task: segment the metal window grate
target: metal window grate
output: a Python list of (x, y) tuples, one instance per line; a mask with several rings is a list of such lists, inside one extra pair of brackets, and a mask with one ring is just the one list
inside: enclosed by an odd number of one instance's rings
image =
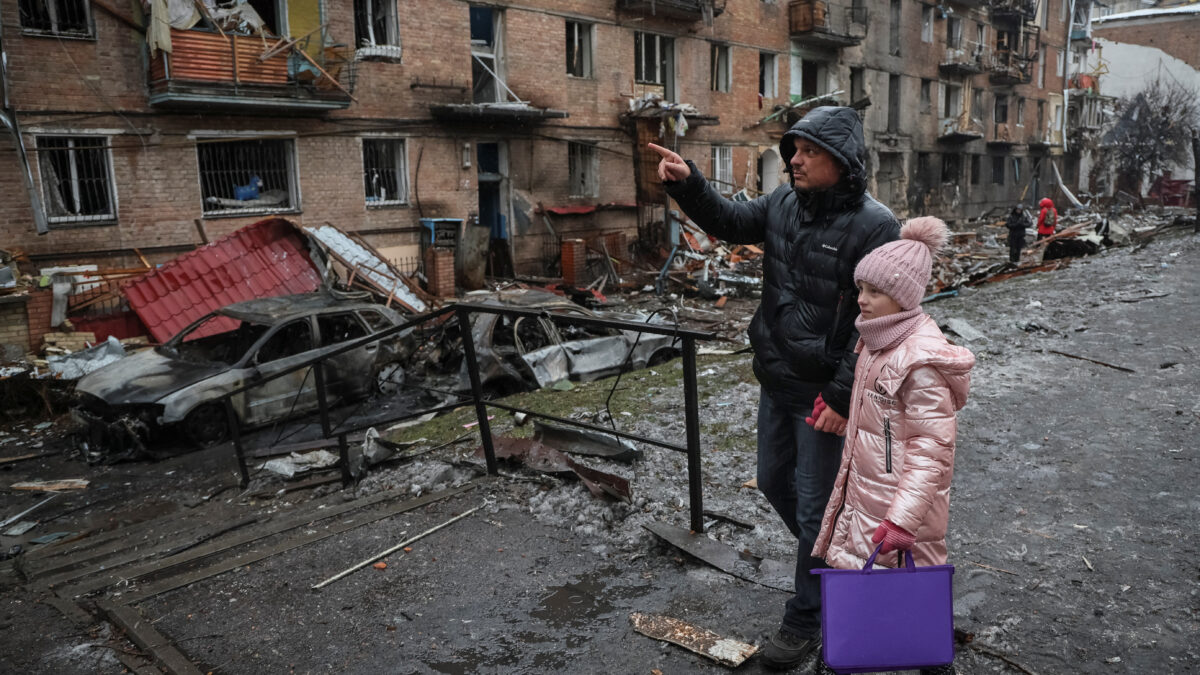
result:
[(570, 196), (579, 197), (598, 197), (598, 157), (595, 146), (584, 143), (568, 142), (568, 170), (570, 183), (569, 188)]
[(27, 30), (74, 37), (88, 37), (92, 36), (91, 21), (87, 0), (19, 0), (18, 6), (21, 26)]
[(733, 182), (731, 148), (727, 146), (712, 146), (712, 182), (716, 184), (720, 192), (727, 194), (732, 193), (735, 186)]
[(354, 5), (356, 47), (399, 46), (399, 38), (398, 23), (396, 13), (396, 3), (383, 0), (355, 0)]
[(202, 139), (197, 145), (203, 209), (204, 215), (249, 214), (296, 210), (294, 165), (292, 160), (294, 143), (291, 139), (216, 141)]
[(39, 136), (36, 141), (41, 179), (46, 211), (51, 223), (78, 223), (112, 221), (116, 218), (112, 189), (112, 173), (106, 137), (61, 137)]
[(363, 161), (363, 173), (365, 196), (368, 206), (382, 206), (408, 204), (408, 189), (405, 139), (363, 139), (362, 145)]

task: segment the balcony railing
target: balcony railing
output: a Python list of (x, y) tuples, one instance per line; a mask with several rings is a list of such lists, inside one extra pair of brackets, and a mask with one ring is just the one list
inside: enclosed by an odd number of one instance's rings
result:
[(1008, 19), (1033, 20), (1036, 15), (1039, 0), (991, 0), (989, 4), (993, 19)]
[(1014, 126), (1007, 122), (1001, 123), (997, 122), (992, 124), (992, 134), (986, 141), (988, 145), (997, 146), (1005, 146), (1017, 144), (1017, 140), (1014, 135)]
[(689, 21), (710, 20), (724, 12), (726, 0), (617, 0), (617, 9), (641, 13), (651, 16), (673, 19), (680, 19)]
[(793, 0), (789, 4), (789, 29), (792, 37), (809, 44), (828, 47), (839, 47), (852, 46), (861, 43), (866, 34), (868, 16), (866, 3), (849, 7), (831, 7), (823, 0)]
[(984, 132), (982, 123), (978, 120), (972, 118), (965, 112), (955, 117), (943, 118), (939, 120), (939, 142), (948, 143), (964, 143), (983, 138)]
[(162, 107), (239, 110), (263, 109), (318, 113), (348, 107), (353, 98), (348, 88), (338, 81), (339, 75), (345, 76), (354, 66), (352, 59), (335, 48), (327, 48), (314, 57), (305, 53), (292, 41), (198, 30), (171, 30), (172, 52), (159, 51), (149, 62), (148, 77), (151, 106)]
[(991, 59), (990, 49), (986, 45), (976, 42), (960, 40), (946, 47), (943, 57), (939, 65), (939, 71), (944, 74), (969, 76), (986, 72)]
[(993, 84), (1004, 85), (1025, 84), (1032, 80), (1033, 65), (1036, 61), (1018, 55), (1017, 53), (1009, 50), (997, 50), (992, 52), (988, 63), (989, 79)]

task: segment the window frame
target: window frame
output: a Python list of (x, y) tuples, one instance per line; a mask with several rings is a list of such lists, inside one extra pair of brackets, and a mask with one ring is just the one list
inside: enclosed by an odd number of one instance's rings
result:
[(778, 53), (759, 51), (759, 94), (765, 99), (773, 99), (779, 95), (778, 78)]
[(732, 77), (731, 50), (728, 44), (713, 42), (710, 46), (710, 91), (721, 93), (729, 93), (732, 88)]
[(969, 180), (971, 185), (980, 185), (982, 181), (982, 155), (978, 154), (972, 154), (970, 162), (970, 172), (971, 174)]
[(720, 193), (725, 195), (732, 194), (734, 190), (732, 159), (732, 145), (713, 144), (710, 149), (711, 160), (710, 165), (712, 170), (711, 181)]
[[(407, 137), (399, 136), (365, 136), (360, 139), (360, 151), (362, 159), (364, 196), (364, 201), (367, 208), (372, 209), (406, 207), (410, 205), (410, 185), (408, 173), (409, 169)], [(398, 199), (371, 199), (372, 195), (367, 191), (368, 154), (367, 143), (399, 143), (399, 148), (393, 148), (395, 166), (391, 169), (396, 172), (396, 184), (403, 187), (402, 193), (398, 186), (398, 193), (403, 196)]]
[[(402, 50), (397, 3), (393, 0), (354, 0), (352, 8), (354, 18), (355, 52), (356, 58), (371, 57), (376, 57), (400, 61), (402, 54)], [(386, 13), (384, 28), (388, 34), (383, 42), (377, 39), (369, 44), (359, 44), (361, 39), (359, 33), (359, 4), (368, 5), (367, 11), (377, 5), (381, 5)], [(373, 24), (369, 17), (366, 24), (370, 37), (374, 37)]]
[(1026, 99), (1023, 97), (1017, 97), (1016, 102), (1016, 108), (1015, 125), (1019, 127), (1024, 127), (1025, 121), (1025, 113)]
[[(201, 213), (203, 218), (239, 217), (280, 213), (302, 213), (298, 149), (295, 136), (291, 134), (266, 135), (253, 133), (240, 134), (235, 133), (226, 135), (210, 134), (195, 136), (197, 165), (197, 177), (201, 199)], [(255, 142), (280, 142), (284, 150), (283, 164), (287, 180), (288, 206), (284, 208), (266, 206), (237, 209), (231, 208), (221, 208), (207, 209), (208, 198), (216, 195), (205, 195), (205, 173), (201, 150), (202, 146), (209, 145)]]
[[(566, 73), (568, 77), (580, 79), (594, 79), (594, 46), (595, 24), (567, 19), (565, 23), (566, 33), (565, 45), (566, 53)], [(572, 55), (578, 56), (580, 73), (573, 72)]]
[[(18, 23), (22, 34), (32, 36), (42, 36), (71, 39), (90, 40), (96, 40), (95, 22), (90, 0), (21, 0), (17, 3)], [(57, 23), (56, 10), (56, 2), (70, 2), (77, 1), (85, 15), (86, 30), (82, 31), (67, 31), (57, 30), (53, 24)], [(49, 29), (26, 26), (26, 13), (23, 9), (23, 4), (35, 4), (43, 6), (52, 24)]]
[[(38, 156), (38, 182), (48, 225), (53, 228), (80, 227), (117, 224), (119, 214), (117, 197), (116, 180), (111, 149), (111, 136), (104, 134), (74, 132), (72, 133), (50, 133), (34, 135), (34, 143)], [(73, 144), (80, 139), (99, 140), (101, 145), (92, 149), (101, 151), (104, 163), (107, 212), (102, 214), (85, 214), (51, 215), (51, 205), (53, 201), (47, 190), (46, 179), (46, 166), (43, 162), (49, 162), (49, 152), (68, 152), (71, 174), (68, 179), (71, 183), (73, 200), (78, 206), (80, 193), (77, 151)], [(41, 146), (44, 139), (66, 139), (69, 144), (67, 148), (48, 148)]]
[(599, 197), (599, 156), (596, 143), (583, 141), (568, 141), (567, 147), (568, 157), (568, 196), (574, 198), (594, 199)]
[(922, 78), (920, 79), (919, 100), (919, 112), (922, 114), (931, 114), (933, 109), (932, 79)]
[(1004, 186), (1005, 182), (1006, 165), (1005, 162), (1006, 156), (1002, 155), (991, 155), (992, 162), (991, 181), (992, 185)]
[(921, 33), (920, 38), (922, 43), (932, 43), (934, 40), (934, 8), (930, 5), (921, 5)]

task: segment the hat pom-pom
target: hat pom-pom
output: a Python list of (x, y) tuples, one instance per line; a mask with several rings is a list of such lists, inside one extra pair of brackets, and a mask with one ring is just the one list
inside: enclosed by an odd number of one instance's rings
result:
[(934, 255), (944, 247), (948, 239), (948, 228), (942, 220), (931, 216), (909, 219), (900, 230), (900, 238), (919, 242), (925, 244), (930, 250)]

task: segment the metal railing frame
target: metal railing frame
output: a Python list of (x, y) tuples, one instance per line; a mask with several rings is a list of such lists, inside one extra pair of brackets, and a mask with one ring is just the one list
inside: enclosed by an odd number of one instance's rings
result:
[[(680, 328), (676, 326), (591, 317), (557, 314), (544, 311), (483, 304), (455, 303), (425, 314), (419, 315), (393, 327), (359, 338), (279, 372), (249, 382), (214, 400), (224, 407), (243, 487), (249, 483), (249, 472), (241, 426), (232, 401), (233, 397), (278, 378), (312, 366), (323, 439), (336, 438), (343, 486), (354, 480), (350, 470), (348, 436), (371, 426), (394, 423), (434, 412), (444, 412), (469, 404), (474, 406), (488, 474), (498, 476), (498, 465), (488, 418), (488, 407), (495, 408), (607, 434), (687, 454), (690, 527), (695, 532), (704, 532), (698, 390), (696, 360), (696, 341), (717, 339), (714, 333)], [(670, 336), (680, 340), (682, 354), (686, 442), (682, 445), (669, 441), (647, 437), (506, 404), (484, 397), (470, 321), (472, 314), (492, 314), (517, 317), (542, 318), (565, 324)], [(387, 339), (416, 326), (444, 317), (454, 313), (463, 339), (463, 351), (471, 387), (470, 397), (456, 402), (382, 419), (373, 418), (367, 423), (346, 427), (331, 424), (323, 363), (333, 357), (368, 344)]]

